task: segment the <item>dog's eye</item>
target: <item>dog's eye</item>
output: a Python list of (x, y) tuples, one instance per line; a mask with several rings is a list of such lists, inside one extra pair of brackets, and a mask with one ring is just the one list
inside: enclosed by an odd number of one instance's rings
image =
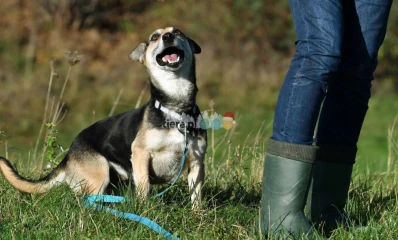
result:
[(174, 30), (174, 34), (177, 35), (181, 35), (181, 31), (179, 30)]
[(152, 41), (155, 41), (159, 39), (160, 35), (159, 34), (155, 34), (153, 35), (152, 36), (150, 40)]

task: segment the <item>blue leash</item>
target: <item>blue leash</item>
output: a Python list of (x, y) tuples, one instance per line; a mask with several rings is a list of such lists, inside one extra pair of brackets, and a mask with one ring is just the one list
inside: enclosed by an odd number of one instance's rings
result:
[[(147, 218), (131, 213), (122, 212), (111, 208), (106, 207), (100, 204), (97, 204), (97, 202), (108, 203), (119, 203), (125, 200), (125, 198), (121, 196), (106, 195), (98, 194), (98, 195), (95, 194), (91, 195), (86, 195), (83, 200), (87, 207), (92, 207), (96, 210), (103, 210), (117, 217), (137, 222), (142, 224), (153, 230), (158, 233), (163, 235), (167, 239), (172, 239), (179, 240), (179, 238), (175, 236), (171, 233), (166, 230), (155, 222)], [(188, 152), (187, 129), (185, 126), (184, 131), (184, 139), (185, 145), (182, 158), (181, 165), (179, 172), (177, 176), (170, 185), (170, 186), (163, 191), (155, 195), (153, 198), (156, 198), (161, 196), (169, 190), (177, 181), (182, 173), (183, 168), (185, 164), (186, 158)]]
[(171, 233), (166, 230), (155, 222), (147, 218), (131, 213), (122, 212), (111, 208), (106, 207), (100, 204), (95, 203), (97, 202), (110, 203), (119, 203), (125, 200), (125, 198), (121, 196), (105, 195), (86, 195), (84, 198), (84, 202), (86, 206), (90, 207), (94, 207), (94, 209), (99, 211), (103, 210), (117, 217), (137, 222), (142, 224), (162, 235), (167, 239), (174, 239), (179, 240), (179, 238), (175, 236)]

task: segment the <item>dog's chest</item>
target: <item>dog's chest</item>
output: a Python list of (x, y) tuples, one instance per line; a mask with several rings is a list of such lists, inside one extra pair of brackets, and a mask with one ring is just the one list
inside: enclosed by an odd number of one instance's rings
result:
[(156, 183), (163, 183), (172, 181), (179, 171), (181, 167), (182, 156), (183, 154), (183, 150), (185, 146), (184, 135), (176, 129), (164, 130), (158, 130), (154, 129), (147, 132), (146, 137), (146, 147), (151, 157), (150, 162), (150, 172), (151, 182)]

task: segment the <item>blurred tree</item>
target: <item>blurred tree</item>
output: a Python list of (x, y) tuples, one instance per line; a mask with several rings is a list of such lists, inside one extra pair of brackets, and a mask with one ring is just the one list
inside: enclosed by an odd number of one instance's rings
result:
[(93, 28), (107, 29), (113, 31), (119, 30), (119, 22), (127, 15), (144, 12), (147, 8), (147, 7), (151, 5), (152, 1), (142, 0), (70, 0), (66, 1), (58, 0), (36, 0), (54, 17), (60, 15), (67, 18), (66, 25), (68, 27), (74, 27), (80, 30), (84, 28)]

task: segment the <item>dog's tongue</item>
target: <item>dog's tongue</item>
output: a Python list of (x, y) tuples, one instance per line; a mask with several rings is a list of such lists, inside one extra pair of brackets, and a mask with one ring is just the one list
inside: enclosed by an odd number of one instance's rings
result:
[(178, 57), (179, 56), (175, 53), (168, 55), (166, 55), (161, 59), (165, 62), (169, 62), (169, 63), (171, 62), (172, 63), (177, 61)]

